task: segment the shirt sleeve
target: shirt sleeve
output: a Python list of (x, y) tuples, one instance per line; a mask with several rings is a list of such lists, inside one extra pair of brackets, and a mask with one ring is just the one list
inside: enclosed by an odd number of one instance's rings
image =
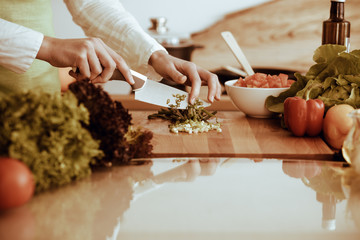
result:
[(129, 66), (131, 68), (144, 74), (153, 79), (160, 80), (161, 78), (148, 63), (150, 57), (153, 52), (160, 50), (166, 51), (164, 47), (144, 31), (134, 17), (128, 12), (124, 8), (118, 0), (64, 0), (65, 3), (73, 18), (73, 21), (81, 27), (87, 36), (101, 38), (104, 42), (121, 56), (122, 56)]
[(0, 18), (0, 65), (17, 73), (23, 73), (27, 71), (30, 67), (36, 57), (42, 43), (44, 36), (42, 33), (33, 30), (25, 27), (5, 20)]

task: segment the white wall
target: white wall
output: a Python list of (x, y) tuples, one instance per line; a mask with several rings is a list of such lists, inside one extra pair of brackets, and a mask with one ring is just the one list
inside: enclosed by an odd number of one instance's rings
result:
[[(176, 0), (120, 0), (126, 9), (133, 14), (143, 28), (146, 29), (150, 26), (150, 18), (152, 17), (165, 16), (168, 20), (168, 26), (172, 32), (180, 32), (191, 33), (200, 31), (211, 25), (219, 20), (226, 14), (260, 4), (272, 0)], [(65, 5), (62, 0), (52, 0), (54, 11), (54, 24), (56, 35), (62, 38), (67, 38), (84, 37), (82, 30), (71, 21), (71, 16), (67, 10)]]

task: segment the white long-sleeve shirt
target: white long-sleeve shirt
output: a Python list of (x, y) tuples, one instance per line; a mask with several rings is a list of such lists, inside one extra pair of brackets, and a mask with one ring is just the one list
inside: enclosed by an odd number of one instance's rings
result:
[(12, 23), (0, 18), (0, 65), (13, 71), (17, 73), (24, 73), (28, 69), (29, 69), (37, 54), (39, 50), (43, 40), (43, 34), (41, 33), (14, 23)]
[[(152, 53), (159, 50), (165, 50), (159, 43), (145, 32), (131, 14), (127, 12), (118, 0), (64, 0), (65, 3), (73, 18), (74, 22), (82, 28), (87, 36), (95, 37), (99, 37), (110, 47), (122, 56), (130, 67), (150, 77), (159, 79), (159, 77), (148, 63), (148, 61)], [(25, 27), (0, 19), (0, 65), (1, 65), (15, 72), (20, 73), (24, 72), (30, 67), (40, 48), (43, 38), (43, 34)]]

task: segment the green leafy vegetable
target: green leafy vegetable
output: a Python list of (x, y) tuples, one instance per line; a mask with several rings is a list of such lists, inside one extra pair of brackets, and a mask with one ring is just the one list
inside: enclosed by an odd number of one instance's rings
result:
[[(207, 111), (202, 105), (202, 103), (200, 100), (196, 100), (194, 104), (189, 104), (186, 109), (178, 109), (180, 102), (185, 100), (185, 95), (174, 95), (176, 105), (170, 104), (168, 109), (163, 108), (158, 111), (158, 113), (155, 113), (148, 116), (148, 119), (160, 118), (171, 122), (170, 123), (169, 128), (171, 132), (178, 133), (179, 131), (191, 133), (206, 132), (214, 129), (220, 132), (221, 130), (220, 125), (217, 121), (216, 115), (217, 111), (211, 112)], [(210, 118), (215, 118), (217, 122), (213, 123), (209, 122)], [(169, 103), (170, 99), (166, 102)]]
[(62, 186), (74, 180), (83, 178), (91, 173), (90, 164), (95, 158), (101, 158), (103, 154), (99, 147), (99, 142), (94, 140), (91, 135), (82, 125), (86, 126), (89, 122), (89, 114), (86, 108), (81, 104), (79, 106), (76, 98), (70, 91), (61, 96), (60, 93), (52, 95), (38, 91), (34, 92), (18, 93), (3, 97), (0, 101), (0, 155), (9, 156), (21, 160), (28, 165), (34, 175), (36, 183), (36, 193), (54, 187)]
[(143, 131), (139, 128), (133, 128), (131, 122), (131, 116), (119, 101), (113, 101), (109, 95), (99, 87), (87, 81), (77, 81), (69, 85), (69, 89), (75, 94), (80, 103), (82, 103), (88, 110), (90, 114), (90, 124), (85, 126), (91, 133), (94, 139), (100, 140), (100, 148), (105, 154), (105, 156), (96, 160), (96, 165), (101, 165), (110, 166), (114, 164), (124, 164), (129, 162), (133, 158), (141, 158), (150, 157), (152, 150), (152, 146), (150, 142), (153, 133), (147, 130)]
[(141, 158), (150, 156), (152, 149), (150, 142), (153, 133), (149, 131), (143, 131), (139, 128), (134, 128), (131, 123), (131, 116), (121, 103), (111, 99), (109, 95), (100, 88), (86, 81), (78, 81), (70, 85), (71, 90), (62, 95), (31, 91), (23, 93), (18, 93), (3, 97), (0, 101), (0, 155), (7, 156), (18, 159), (27, 164), (34, 175), (36, 183), (36, 192), (64, 185), (72, 181), (83, 178), (91, 174), (91, 169), (98, 166), (128, 163), (131, 158)]
[(309, 69), (305, 76), (295, 72), (295, 76), (297, 80), (288, 90), (282, 93), (277, 97), (270, 96), (266, 100), (265, 104), (268, 110), (277, 113), (284, 113), (283, 104), (286, 98), (289, 97), (298, 96), (305, 99), (320, 99), (324, 102), (326, 110), (336, 104), (346, 103), (356, 108), (360, 108), (360, 95), (359, 91), (360, 83), (360, 50), (355, 50), (349, 53), (346, 52), (346, 46), (326, 44), (319, 47), (314, 54), (313, 59), (316, 63)]

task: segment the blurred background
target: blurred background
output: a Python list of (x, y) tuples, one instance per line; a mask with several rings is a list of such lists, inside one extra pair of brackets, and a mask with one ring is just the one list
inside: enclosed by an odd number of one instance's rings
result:
[[(271, 1), (272, 0), (223, 0), (219, 1), (215, 0), (184, 0), (180, 1), (168, 0), (119, 0), (123, 5), (138, 21), (142, 27), (146, 30), (151, 26), (150, 18), (162, 16), (166, 17), (168, 20), (168, 26), (170, 30), (177, 32), (193, 33), (196, 32), (201, 31), (224, 17), (226, 14), (240, 10), (266, 2)], [(67, 10), (66, 6), (62, 0), (52, 0), (52, 3), (54, 11), (54, 23), (57, 36), (63, 38), (84, 37), (83, 30), (72, 22), (71, 16)]]
[[(167, 26), (171, 34), (187, 36), (189, 41), (175, 47), (187, 50), (190, 55), (185, 57), (200, 66), (216, 73), (223, 74), (224, 67), (229, 67), (241, 68), (221, 36), (221, 32), (230, 30), (238, 42), (252, 67), (256, 70), (271, 74), (280, 72), (285, 73), (299, 72), (305, 74), (314, 63), (313, 58), (314, 51), (321, 45), (322, 27), (322, 22), (328, 19), (330, 14), (330, 0), (245, 0), (184, 0), (180, 1), (158, 0), (119, 0), (124, 6), (138, 21), (144, 30), (148, 31), (151, 26), (151, 18), (164, 16), (167, 20)], [(84, 37), (83, 30), (73, 23), (64, 3), (59, 0), (52, 0), (54, 10), (54, 20), (56, 35), (62, 38)], [(345, 4), (345, 19), (351, 22), (350, 50), (360, 49), (360, 20), (358, 10), (360, 6), (360, 0), (347, 0)], [(236, 77), (225, 72), (225, 79)], [(272, 71), (264, 71), (268, 68)]]

